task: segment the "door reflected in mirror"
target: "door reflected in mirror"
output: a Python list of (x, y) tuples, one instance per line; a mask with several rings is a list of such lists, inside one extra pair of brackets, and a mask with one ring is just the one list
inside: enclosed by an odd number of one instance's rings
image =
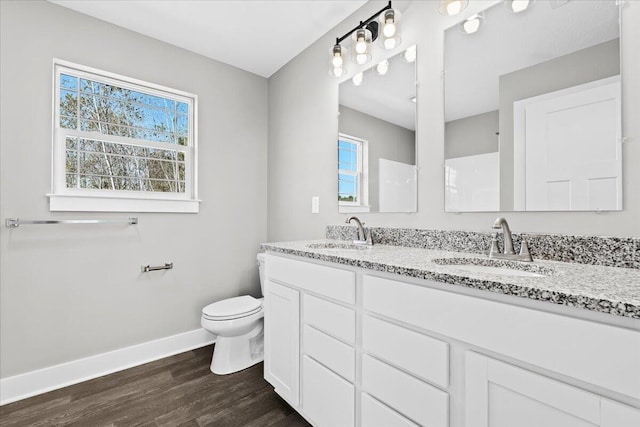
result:
[(341, 83), (339, 89), (338, 181), (339, 212), (417, 212), (416, 122), (415, 117), (416, 105), (415, 46), (406, 50)]
[(445, 210), (449, 212), (480, 211), (589, 211), (622, 209), (620, 46), (620, 8), (611, 0), (574, 1), (539, 0), (516, 13), (502, 2), (480, 13), (478, 30), (468, 34), (460, 24), (445, 31), (444, 53), (445, 75)]

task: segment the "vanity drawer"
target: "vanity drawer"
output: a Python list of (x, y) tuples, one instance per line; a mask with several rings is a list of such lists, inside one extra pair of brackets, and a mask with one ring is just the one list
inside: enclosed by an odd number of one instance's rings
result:
[(315, 327), (335, 337), (350, 343), (355, 343), (355, 313), (353, 310), (325, 300), (305, 294), (303, 301), (303, 321), (304, 323)]
[(355, 349), (305, 324), (303, 328), (303, 352), (332, 370), (344, 378), (352, 382), (355, 380)]
[(363, 274), (363, 306), (367, 310), (513, 358), (635, 398), (640, 400), (640, 331), (633, 330), (494, 301)]
[(417, 427), (419, 426), (365, 393), (361, 393), (361, 425), (368, 427)]
[(267, 255), (266, 270), (266, 275), (270, 279), (278, 281), (350, 304), (355, 304), (355, 274), (354, 272), (306, 262), (271, 255)]
[(448, 394), (414, 377), (388, 365), (366, 354), (362, 358), (362, 386), (363, 390), (397, 411), (421, 425), (436, 427), (448, 427)]
[(303, 356), (302, 367), (302, 379), (303, 401), (302, 406), (305, 416), (309, 417), (313, 424), (322, 427), (349, 427), (355, 425), (355, 390), (354, 386), (307, 356)]
[(447, 342), (441, 341), (384, 321), (365, 315), (363, 319), (363, 347), (365, 351), (393, 364), (439, 386), (446, 388), (449, 384), (449, 346)]

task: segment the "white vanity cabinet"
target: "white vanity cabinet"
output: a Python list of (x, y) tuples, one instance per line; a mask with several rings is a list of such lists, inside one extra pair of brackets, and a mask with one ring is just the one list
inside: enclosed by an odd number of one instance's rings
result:
[[(320, 427), (355, 427), (355, 404), (356, 352), (354, 346), (356, 338), (355, 287), (355, 272), (276, 256), (267, 255), (266, 269), (265, 354), (265, 379), (272, 384), (277, 392), (312, 423)], [(286, 381), (282, 380), (282, 372), (287, 372)], [(290, 380), (298, 382), (293, 385)]]
[(290, 404), (316, 427), (384, 427), (403, 426), (462, 427), (593, 426), (640, 427), (640, 331), (492, 300), (489, 292), (486, 298), (444, 290), (441, 284), (340, 265), (268, 254), (266, 264), (265, 377)]
[(265, 353), (264, 372), (265, 379), (274, 386), (277, 393), (294, 406), (299, 403), (299, 375), (300, 349), (299, 292), (289, 287), (283, 286), (275, 282), (268, 280), (265, 285), (265, 334), (264, 349)]
[(552, 379), (474, 352), (467, 352), (465, 369), (466, 391), (466, 427), (526, 427), (549, 426), (576, 427), (640, 427), (640, 410), (619, 403)]

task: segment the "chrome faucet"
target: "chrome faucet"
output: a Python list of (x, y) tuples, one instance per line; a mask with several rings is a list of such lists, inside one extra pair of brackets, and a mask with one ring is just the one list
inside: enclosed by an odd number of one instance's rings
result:
[(502, 229), (504, 242), (504, 248), (503, 253), (500, 253), (498, 246), (498, 233), (495, 234), (492, 240), (491, 248), (489, 253), (489, 257), (492, 258), (506, 259), (532, 262), (533, 260), (529, 250), (527, 242), (523, 239), (521, 243), (520, 253), (516, 254), (513, 248), (513, 241), (511, 231), (507, 221), (504, 217), (500, 217), (495, 220), (492, 229)]
[(355, 221), (357, 226), (357, 230), (358, 236), (353, 242), (354, 244), (365, 245), (373, 245), (372, 241), (371, 232), (367, 232), (367, 231), (364, 227), (364, 223), (360, 221), (360, 219), (355, 216), (349, 216), (345, 221), (345, 223), (349, 224), (353, 221)]

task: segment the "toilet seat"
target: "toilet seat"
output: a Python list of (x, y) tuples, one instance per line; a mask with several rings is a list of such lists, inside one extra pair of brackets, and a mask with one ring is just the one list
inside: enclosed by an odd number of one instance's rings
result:
[(249, 316), (258, 312), (262, 309), (262, 301), (247, 295), (227, 299), (210, 304), (202, 309), (202, 315), (204, 319), (219, 321), (235, 319)]

